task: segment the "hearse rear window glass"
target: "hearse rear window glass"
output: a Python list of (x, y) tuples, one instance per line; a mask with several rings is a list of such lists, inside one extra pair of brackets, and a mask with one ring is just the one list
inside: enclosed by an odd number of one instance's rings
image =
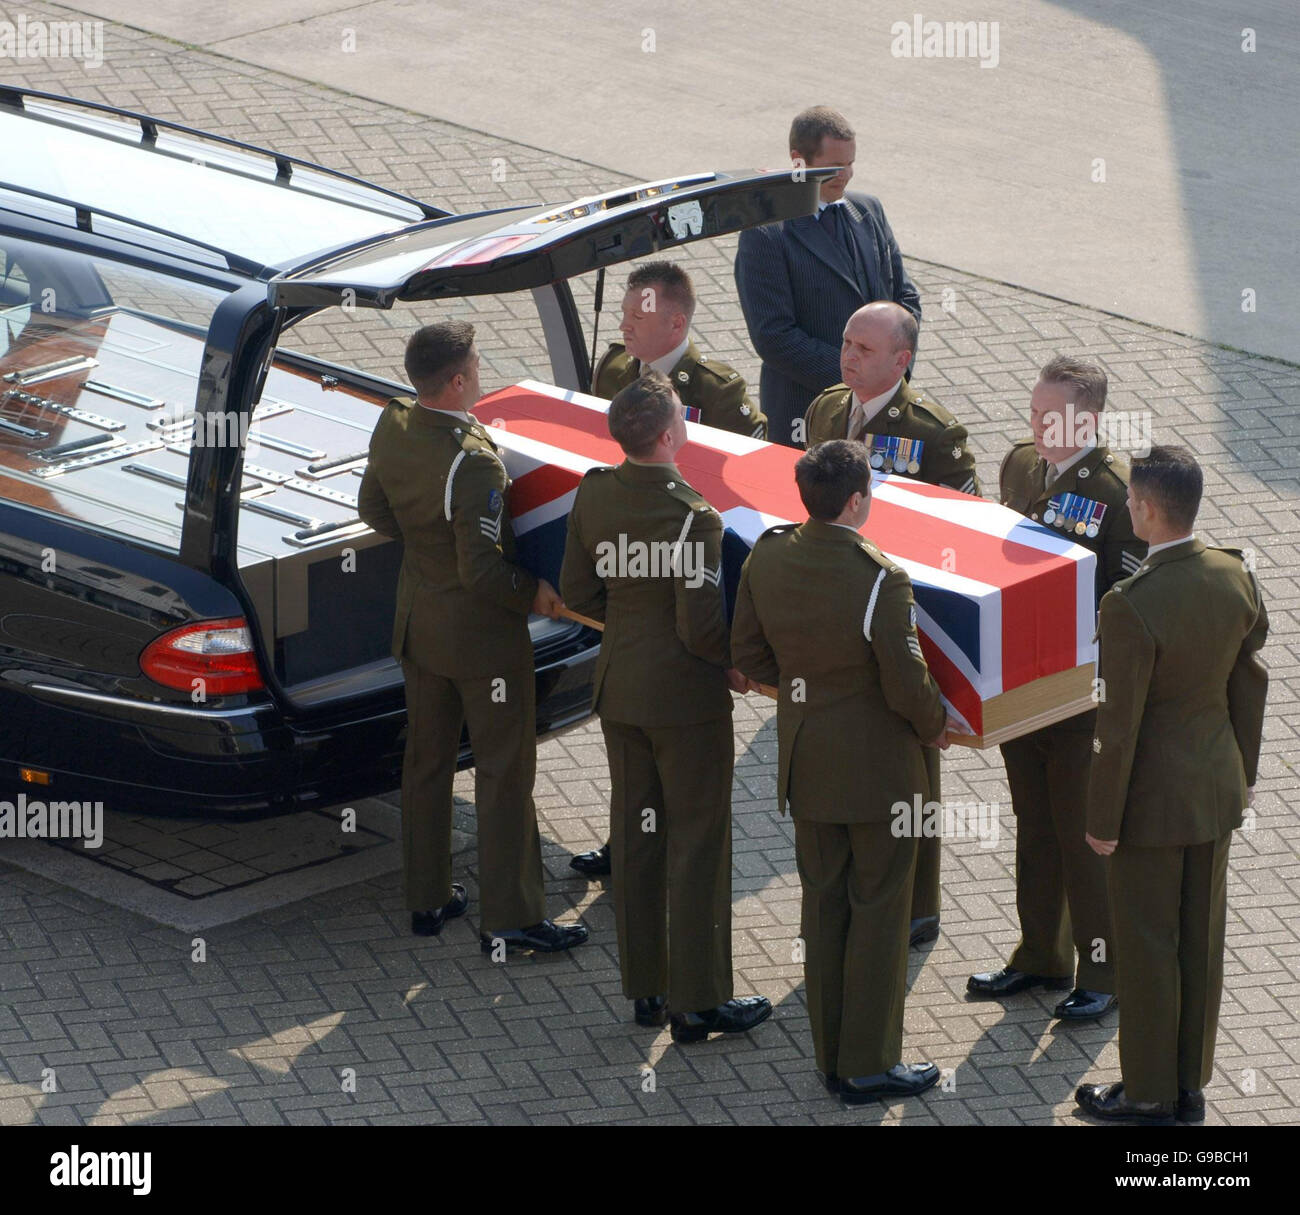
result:
[[(314, 252), (392, 230), (422, 218), (417, 208), (392, 199), (391, 214), (274, 184), (274, 163), (252, 161), (168, 132), (159, 133), (158, 152), (131, 145), (139, 130), (124, 123), (119, 139), (0, 112), (0, 148), (4, 148), (7, 179), (18, 185), (69, 200), (94, 205), (97, 210), (131, 217), (267, 265), (290, 264)], [(229, 171), (221, 162), (239, 162), (245, 172)], [(303, 182), (314, 182), (318, 175), (303, 173)], [(258, 171), (266, 175), (260, 178), (246, 175)]]
[(96, 529), (115, 532), (178, 550), (188, 463), (180, 420), (194, 405), (200, 361), (210, 320), (224, 293), (144, 269), (0, 235), (0, 497), (59, 514)]

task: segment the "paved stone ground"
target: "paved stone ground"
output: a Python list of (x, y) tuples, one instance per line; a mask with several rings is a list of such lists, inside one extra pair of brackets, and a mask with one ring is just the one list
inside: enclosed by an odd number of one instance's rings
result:
[[(409, 937), (394, 874), (372, 878), (204, 931), (205, 961), (195, 961), (193, 937), (38, 874), (0, 862), (0, 1124), (519, 1122), (1075, 1123), (1070, 1096), (1078, 1081), (1117, 1076), (1115, 1024), (1053, 1030), (1048, 998), (1030, 994), (1004, 1006), (964, 1002), (965, 976), (1002, 960), (1014, 944), (1013, 822), (998, 754), (949, 751), (944, 782), (949, 798), (1000, 803), (1002, 836), (994, 849), (959, 840), (945, 851), (944, 936), (912, 961), (904, 1053), (954, 1070), (953, 1085), (917, 1101), (849, 1113), (819, 1090), (813, 1073), (799, 966), (791, 961), (799, 914), (791, 828), (774, 814), (775, 738), (771, 709), (754, 698), (737, 703), (733, 895), (737, 993), (763, 992), (778, 1006), (773, 1019), (747, 1039), (678, 1051), (663, 1032), (635, 1028), (619, 991), (612, 911), (601, 889), (567, 876), (567, 855), (603, 839), (608, 785), (600, 734), (593, 723), (541, 746), (537, 789), (552, 909), (590, 923), (593, 943), (569, 956), (491, 963), (476, 950), (476, 909), (432, 941)], [(1153, 410), (1157, 438), (1177, 438), (1195, 448), (1207, 467), (1206, 539), (1256, 547), (1274, 627), (1266, 653), (1273, 679), (1255, 828), (1238, 834), (1230, 873), (1227, 968), (1210, 1122), (1300, 1122), (1300, 957), (1296, 798), (1296, 507), (1300, 497), (1300, 370), (935, 266), (911, 262), (927, 311), (917, 378), (968, 423), (986, 486), (1010, 439), (1019, 436), (1035, 369), (1055, 351), (1086, 352), (1109, 369), (1114, 408)], [(619, 184), (617, 175), (476, 132), (439, 124), (110, 25), (105, 66), (0, 60), (0, 79), (112, 102), (317, 159), (462, 211), (533, 198), (557, 201)], [(689, 257), (702, 297), (697, 329), (708, 348), (755, 380), (757, 369), (732, 292), (732, 241), (722, 241)], [(413, 315), (318, 322), (294, 342), (392, 374)], [(526, 311), (492, 301), (473, 306), (490, 366), (487, 389), (526, 374), (547, 377)], [(462, 856), (472, 900), (477, 894), (472, 851)], [(29, 17), (61, 15), (52, 5), (28, 5)], [(495, 158), (509, 166), (505, 183), (491, 180)], [(699, 169), (683, 139), (682, 170)]]

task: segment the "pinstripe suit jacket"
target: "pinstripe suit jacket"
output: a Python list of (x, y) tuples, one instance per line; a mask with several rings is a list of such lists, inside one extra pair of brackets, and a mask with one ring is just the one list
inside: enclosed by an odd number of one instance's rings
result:
[(738, 293), (752, 343), (761, 360), (760, 404), (768, 419), (768, 438), (789, 445), (793, 420), (802, 417), (815, 395), (841, 380), (839, 358), (844, 325), (854, 310), (874, 300), (893, 300), (921, 318), (920, 296), (903, 267), (902, 257), (879, 200), (864, 194), (845, 194), (845, 207), (859, 256), (852, 259), (836, 245), (816, 215), (802, 216), (740, 232), (735, 271)]

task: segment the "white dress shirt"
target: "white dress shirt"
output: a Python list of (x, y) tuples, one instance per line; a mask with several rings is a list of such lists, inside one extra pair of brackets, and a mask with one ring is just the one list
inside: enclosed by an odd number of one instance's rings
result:
[[(648, 364), (649, 368), (659, 371), (666, 375), (670, 375), (673, 369), (686, 352), (690, 339), (688, 334), (681, 343), (666, 354)], [(646, 369), (646, 365), (638, 361), (643, 373)]]
[(1149, 547), (1146, 556), (1146, 560), (1158, 552), (1187, 542), (1195, 538), (1194, 533), (1190, 533), (1180, 538), (1160, 543)]
[(1060, 463), (1049, 463), (1049, 472), (1054, 469), (1055, 475), (1047, 476), (1047, 483), (1049, 487), (1096, 448), (1096, 443), (1092, 442)]

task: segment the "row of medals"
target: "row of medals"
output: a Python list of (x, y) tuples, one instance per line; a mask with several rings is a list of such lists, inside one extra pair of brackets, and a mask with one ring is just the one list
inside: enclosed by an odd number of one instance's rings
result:
[[(892, 462), (894, 471), (898, 473), (908, 473), (914, 475), (918, 474), (921, 466), (917, 460), (906, 461), (900, 458)], [(885, 459), (883, 455), (876, 453), (870, 457), (871, 466), (878, 470), (884, 471)]]
[(1044, 523), (1068, 530), (1072, 528), (1075, 534), (1095, 538), (1099, 533), (1099, 526), (1095, 522), (1086, 524), (1082, 519), (1072, 525), (1066, 517), (1049, 508), (1044, 512), (1043, 519)]

